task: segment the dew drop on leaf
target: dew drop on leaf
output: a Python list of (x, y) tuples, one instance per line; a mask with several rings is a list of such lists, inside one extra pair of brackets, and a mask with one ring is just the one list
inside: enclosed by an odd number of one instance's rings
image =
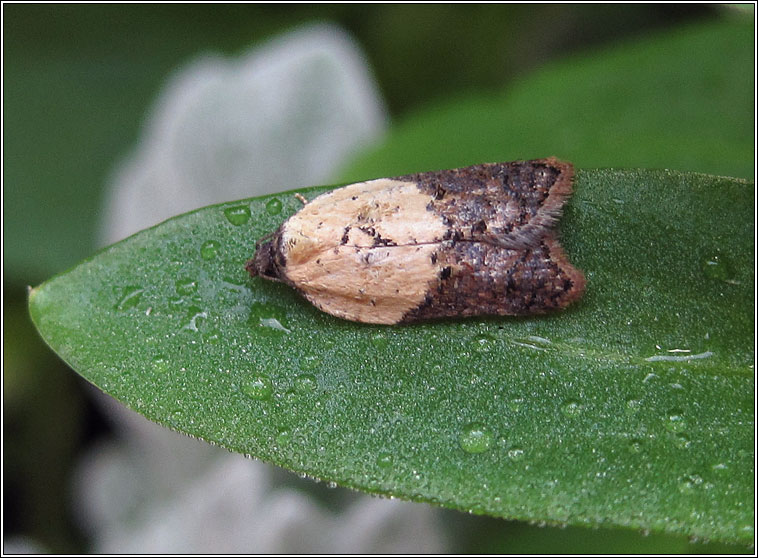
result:
[(386, 334), (382, 332), (378, 332), (371, 336), (371, 342), (374, 347), (378, 349), (382, 349), (386, 348), (389, 344), (389, 340)]
[(207, 318), (207, 313), (200, 308), (195, 306), (191, 306), (193, 307), (188, 308), (187, 314), (188, 318), (188, 322), (183, 328), (189, 330), (196, 332), (200, 331), (205, 322)]
[(268, 214), (273, 216), (281, 213), (282, 208), (282, 204), (280, 200), (276, 198), (273, 198), (266, 203), (266, 210)]
[(198, 286), (196, 281), (193, 279), (185, 278), (176, 281), (175, 285), (177, 293), (186, 296), (194, 294), (197, 290)]
[(208, 240), (200, 247), (200, 252), (202, 259), (207, 260), (211, 260), (215, 259), (218, 255), (220, 248), (220, 243), (214, 240)]
[(243, 383), (241, 387), (241, 391), (250, 398), (261, 401), (270, 399), (273, 392), (273, 385), (271, 380), (267, 375), (259, 374), (250, 378)]
[(681, 432), (685, 430), (687, 426), (685, 419), (681, 410), (676, 409), (668, 412), (668, 415), (666, 423), (666, 427), (669, 431), (674, 432)]
[(169, 366), (169, 362), (167, 358), (163, 355), (156, 355), (152, 360), (152, 366), (153, 370), (159, 373), (164, 373), (168, 370)]
[(696, 490), (702, 485), (703, 481), (702, 477), (696, 474), (692, 474), (683, 476), (680, 480), (679, 487), (680, 492), (685, 493), (690, 493)]
[(248, 323), (260, 333), (266, 335), (281, 335), (291, 333), (284, 318), (284, 312), (273, 306), (261, 303), (255, 303), (251, 305)]
[(703, 259), (702, 264), (702, 270), (705, 276), (711, 279), (725, 282), (729, 282), (733, 280), (733, 272), (731, 266), (722, 254), (714, 254), (711, 256)]
[(525, 451), (521, 447), (515, 446), (507, 450), (507, 456), (514, 461), (522, 459), (525, 453)]
[(518, 413), (522, 408), (524, 403), (524, 399), (520, 397), (514, 398), (509, 401), (507, 405), (509, 411), (514, 413)]
[(314, 391), (318, 387), (318, 383), (315, 376), (311, 374), (302, 374), (296, 377), (295, 382), (295, 388), (297, 392), (302, 393), (309, 393)]
[(723, 462), (719, 462), (711, 466), (711, 469), (715, 472), (719, 474), (723, 474), (727, 472), (728, 472), (729, 468), (727, 464)]
[(287, 445), (291, 441), (292, 437), (292, 432), (288, 429), (284, 429), (280, 430), (276, 437), (276, 445), (281, 446)]
[(299, 363), (301, 370), (315, 370), (320, 367), (321, 361), (319, 357), (315, 355), (308, 355), (301, 359)]
[(548, 339), (543, 337), (531, 335), (526, 337), (513, 339), (513, 343), (520, 346), (541, 351), (547, 350), (551, 348), (552, 342)]
[(246, 224), (249, 220), (251, 216), (251, 211), (249, 205), (240, 205), (231, 207), (224, 210), (224, 214), (227, 219), (232, 225), (239, 226)]
[(121, 311), (133, 308), (138, 304), (144, 291), (143, 287), (137, 286), (127, 286), (120, 290), (121, 295), (114, 309)]
[(575, 417), (580, 415), (583, 411), (583, 407), (578, 400), (570, 400), (562, 405), (561, 410), (565, 417)]
[(480, 422), (476, 422), (465, 425), (459, 436), (459, 443), (461, 448), (468, 453), (481, 453), (488, 450), (491, 446), (493, 441), (493, 435), (490, 429), (484, 424)]
[(472, 341), (473, 349), (475, 352), (482, 353), (488, 353), (494, 350), (494, 345), (496, 340), (493, 336), (486, 334), (481, 334), (474, 337)]
[(643, 452), (643, 447), (642, 440), (638, 438), (632, 438), (629, 443), (629, 450), (633, 453), (637, 454)]
[(382, 468), (388, 468), (392, 466), (393, 462), (393, 458), (391, 454), (387, 452), (381, 452), (377, 457), (376, 461), (378, 466)]
[(626, 402), (625, 411), (628, 415), (635, 414), (641, 409), (642, 403), (639, 399), (631, 399)]
[(214, 329), (207, 332), (203, 337), (203, 341), (209, 344), (214, 345), (218, 344), (221, 340), (221, 336), (218, 330)]
[(690, 447), (691, 443), (689, 438), (686, 434), (680, 432), (676, 434), (675, 439), (675, 446), (681, 449), (686, 449)]

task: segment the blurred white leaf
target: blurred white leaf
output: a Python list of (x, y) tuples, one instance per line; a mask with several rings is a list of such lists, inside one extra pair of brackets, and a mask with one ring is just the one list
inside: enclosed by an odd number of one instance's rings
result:
[[(171, 78), (150, 114), (138, 147), (114, 174), (103, 225), (103, 242), (113, 242), (176, 214), (213, 203), (300, 187), (329, 183), (354, 152), (379, 138), (386, 125), (385, 110), (360, 50), (344, 32), (331, 25), (314, 25), (285, 34), (235, 59), (207, 55), (189, 63)], [(120, 443), (108, 443), (95, 450), (82, 462), (76, 484), (78, 515), (94, 542), (93, 551), (100, 553), (408, 553), (444, 552), (446, 542), (435, 510), (428, 506), (355, 495), (338, 511), (326, 510), (304, 490), (279, 486), (272, 466), (254, 462), (161, 428), (102, 395), (102, 400), (120, 435)]]
[(187, 64), (170, 79), (152, 110), (135, 153), (122, 164), (113, 177), (103, 223), (104, 241), (108, 244), (177, 214), (214, 203), (328, 182), (353, 153), (378, 138), (386, 126), (385, 111), (373, 79), (356, 44), (340, 29), (329, 24), (305, 27), (275, 39), (234, 60), (209, 54)]

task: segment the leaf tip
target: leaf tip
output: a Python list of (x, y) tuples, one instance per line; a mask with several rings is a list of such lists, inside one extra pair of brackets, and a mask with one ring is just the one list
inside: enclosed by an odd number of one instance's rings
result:
[(40, 310), (40, 303), (38, 299), (42, 285), (35, 287), (27, 286), (27, 294), (28, 310), (33, 323), (39, 328), (38, 321)]

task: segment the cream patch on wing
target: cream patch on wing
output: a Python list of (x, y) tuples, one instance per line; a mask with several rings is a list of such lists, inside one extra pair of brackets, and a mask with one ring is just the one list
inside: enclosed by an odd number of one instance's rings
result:
[(282, 231), (283, 239), (282, 247), (287, 263), (289, 276), (289, 266), (307, 263), (327, 251), (342, 246), (366, 247), (415, 245), (440, 242), (447, 230), (441, 218), (426, 208), (433, 197), (420, 191), (415, 183), (390, 179), (378, 179), (350, 185), (319, 196), (305, 206), (287, 221)]
[(424, 302), (427, 292), (439, 280), (439, 268), (432, 261), (432, 254), (440, 247), (435, 244), (412, 245), (366, 248), (344, 245), (316, 254), (305, 262), (287, 265), (287, 277), (319, 309), (342, 318), (369, 323), (394, 324), (401, 320), (404, 315)]

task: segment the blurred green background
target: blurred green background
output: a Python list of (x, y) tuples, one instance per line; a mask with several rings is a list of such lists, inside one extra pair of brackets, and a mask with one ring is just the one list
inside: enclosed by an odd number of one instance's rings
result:
[[(705, 5), (405, 5), (331, 6), (195, 5), (3, 5), (4, 43), (3, 307), (4, 323), (4, 536), (25, 535), (55, 552), (84, 552), (89, 542), (71, 517), (70, 472), (80, 453), (100, 438), (113, 435), (99, 411), (89, 403), (83, 381), (42, 344), (26, 314), (26, 289), (77, 263), (97, 249), (97, 233), (106, 182), (116, 162), (134, 146), (152, 102), (173, 69), (194, 56), (209, 51), (233, 55), (288, 29), (313, 21), (333, 21), (351, 33), (363, 49), (388, 106), (392, 121), (388, 142), (363, 156), (345, 174), (362, 178), (378, 175), (371, 170), (398, 167), (398, 173), (435, 168), (436, 159), (425, 151), (419, 125), (435, 113), (454, 130), (457, 118), (463, 118), (458, 100), (512, 91), (522, 79), (551, 62), (588, 55), (651, 36), (674, 36), (694, 26), (729, 25), (742, 30), (754, 17), (740, 9)], [(456, 528), (459, 552), (733, 552), (741, 550), (717, 545), (692, 545), (682, 538), (641, 535), (624, 531), (544, 528), (448, 512)], [(710, 159), (698, 151), (698, 137), (691, 137), (693, 162), (682, 169), (752, 177), (753, 116), (741, 89), (751, 96), (753, 68), (745, 68), (736, 94), (732, 83), (706, 83), (716, 102), (737, 105), (727, 117), (735, 119), (742, 165), (719, 165), (719, 152)], [(752, 31), (733, 35), (737, 49), (753, 60)], [(610, 153), (578, 164), (622, 164)], [(452, 153), (464, 164), (476, 154)], [(600, 115), (612, 109), (615, 99), (610, 97)], [(734, 154), (733, 142), (720, 146)], [(523, 156), (547, 156), (555, 153), (527, 153)], [(596, 138), (600, 155), (605, 138)], [(649, 153), (661, 152), (657, 145), (649, 145)]]

